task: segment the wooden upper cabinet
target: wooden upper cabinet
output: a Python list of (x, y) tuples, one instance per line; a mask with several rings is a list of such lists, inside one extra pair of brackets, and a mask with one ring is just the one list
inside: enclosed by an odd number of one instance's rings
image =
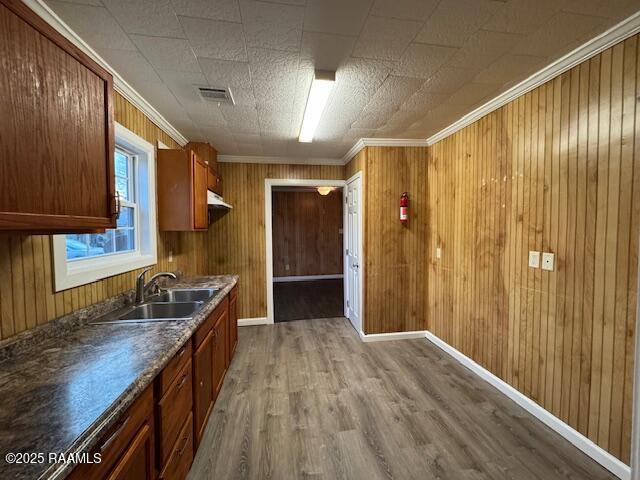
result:
[(158, 210), (160, 231), (205, 231), (208, 227), (207, 187), (207, 166), (193, 150), (164, 149), (158, 151)]
[(217, 158), (217, 152), (209, 143), (201, 142), (189, 142), (185, 148), (193, 151), (209, 166), (210, 170), (214, 173), (218, 173)]
[(92, 231), (115, 227), (116, 209), (114, 174), (114, 138), (112, 94), (113, 82), (111, 75), (48, 25), (19, 0), (0, 0), (0, 57), (2, 61), (0, 72), (0, 212), (0, 230), (26, 231), (46, 233)]

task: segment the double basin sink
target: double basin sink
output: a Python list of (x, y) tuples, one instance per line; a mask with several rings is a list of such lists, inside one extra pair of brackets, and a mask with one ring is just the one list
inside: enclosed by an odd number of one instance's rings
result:
[(219, 290), (211, 288), (195, 288), (191, 289), (183, 288), (175, 288), (164, 291), (159, 294), (148, 297), (145, 303), (130, 307), (122, 314), (114, 318), (100, 319), (92, 323), (98, 324), (109, 323), (132, 323), (166, 321), (173, 321), (188, 320), (192, 319), (194, 315), (203, 305), (207, 301), (215, 295)]

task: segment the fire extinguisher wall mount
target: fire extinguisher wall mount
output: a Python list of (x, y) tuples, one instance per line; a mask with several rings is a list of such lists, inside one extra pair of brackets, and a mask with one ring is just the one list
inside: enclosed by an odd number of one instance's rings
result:
[(408, 207), (409, 203), (408, 194), (407, 192), (403, 192), (400, 198), (400, 222), (404, 224), (408, 223)]

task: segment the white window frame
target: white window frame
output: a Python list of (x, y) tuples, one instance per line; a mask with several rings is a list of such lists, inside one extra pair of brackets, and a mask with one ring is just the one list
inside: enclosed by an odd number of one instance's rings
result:
[[(87, 258), (66, 260), (66, 235), (52, 235), (54, 274), (54, 288), (56, 292), (94, 282), (115, 275), (157, 264), (156, 168), (155, 147), (120, 124), (115, 123), (115, 141), (116, 145), (136, 157), (134, 164), (133, 178), (136, 183), (134, 190), (137, 205), (135, 209), (136, 225), (135, 250)], [(128, 203), (123, 201), (122, 205), (127, 207)]]

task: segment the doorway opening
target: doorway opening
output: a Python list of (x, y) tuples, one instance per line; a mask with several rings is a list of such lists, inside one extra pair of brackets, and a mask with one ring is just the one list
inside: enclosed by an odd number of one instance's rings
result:
[(348, 279), (347, 232), (349, 213), (346, 191), (348, 186), (344, 180), (322, 180), (266, 179), (265, 185), (266, 274), (267, 292), (267, 323), (276, 323), (299, 320), (348, 316)]

